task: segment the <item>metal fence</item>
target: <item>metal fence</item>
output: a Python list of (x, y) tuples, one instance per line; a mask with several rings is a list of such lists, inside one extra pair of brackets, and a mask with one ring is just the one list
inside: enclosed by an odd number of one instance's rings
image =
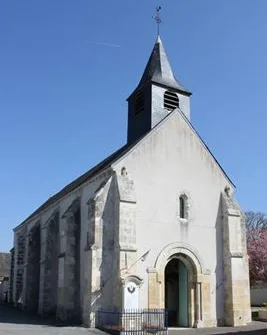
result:
[(97, 311), (96, 316), (96, 327), (104, 331), (115, 335), (119, 334), (126, 335), (142, 335), (147, 334), (149, 335), (154, 334), (163, 335), (167, 335), (168, 330), (167, 325), (167, 312), (163, 309), (139, 309), (137, 310), (125, 310), (121, 312), (113, 311), (105, 311), (101, 310)]

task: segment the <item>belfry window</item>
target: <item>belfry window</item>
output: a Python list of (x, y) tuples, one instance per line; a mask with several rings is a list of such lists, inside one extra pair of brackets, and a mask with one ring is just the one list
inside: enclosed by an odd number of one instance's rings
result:
[(139, 114), (140, 113), (144, 110), (144, 96), (143, 92), (139, 92), (136, 96), (134, 106), (134, 111), (135, 115)]
[(172, 111), (177, 108), (179, 107), (179, 99), (176, 93), (170, 91), (166, 91), (164, 94), (164, 108), (170, 111)]
[(180, 219), (188, 219), (188, 199), (186, 195), (185, 194), (181, 194), (183, 195), (180, 195), (179, 200), (179, 215)]

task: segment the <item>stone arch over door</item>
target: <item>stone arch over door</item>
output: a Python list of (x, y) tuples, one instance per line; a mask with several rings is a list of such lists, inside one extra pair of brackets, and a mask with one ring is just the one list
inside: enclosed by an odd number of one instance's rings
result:
[(210, 313), (210, 280), (209, 271), (204, 268), (204, 264), (202, 259), (198, 252), (188, 244), (180, 243), (173, 243), (166, 246), (159, 254), (155, 262), (154, 268), (148, 268), (149, 282), (149, 290), (148, 294), (149, 300), (148, 304), (150, 308), (165, 308), (165, 269), (168, 263), (173, 259), (177, 259), (183, 262), (187, 269), (188, 273), (188, 327), (199, 327), (208, 326), (211, 324)]
[(191, 265), (194, 269), (196, 274), (202, 274), (203, 272), (204, 266), (203, 261), (201, 257), (198, 252), (194, 248), (187, 244), (183, 243), (174, 243), (167, 245), (160, 253), (157, 258), (155, 263), (155, 267), (159, 273), (161, 273), (163, 268), (165, 268), (166, 265), (173, 255), (181, 254), (185, 256), (190, 260), (191, 260)]

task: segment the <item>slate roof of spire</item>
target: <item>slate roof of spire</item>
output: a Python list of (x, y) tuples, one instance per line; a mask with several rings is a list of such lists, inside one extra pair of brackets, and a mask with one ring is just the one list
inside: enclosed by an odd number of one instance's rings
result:
[(163, 46), (160, 36), (158, 36), (151, 54), (145, 69), (142, 77), (135, 91), (139, 89), (149, 81), (181, 91), (191, 96), (191, 94), (175, 77)]

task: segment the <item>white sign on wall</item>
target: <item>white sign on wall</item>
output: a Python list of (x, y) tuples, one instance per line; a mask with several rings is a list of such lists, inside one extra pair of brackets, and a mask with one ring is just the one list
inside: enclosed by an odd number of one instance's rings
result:
[(124, 309), (138, 309), (139, 307), (139, 288), (135, 282), (131, 281), (124, 286)]

